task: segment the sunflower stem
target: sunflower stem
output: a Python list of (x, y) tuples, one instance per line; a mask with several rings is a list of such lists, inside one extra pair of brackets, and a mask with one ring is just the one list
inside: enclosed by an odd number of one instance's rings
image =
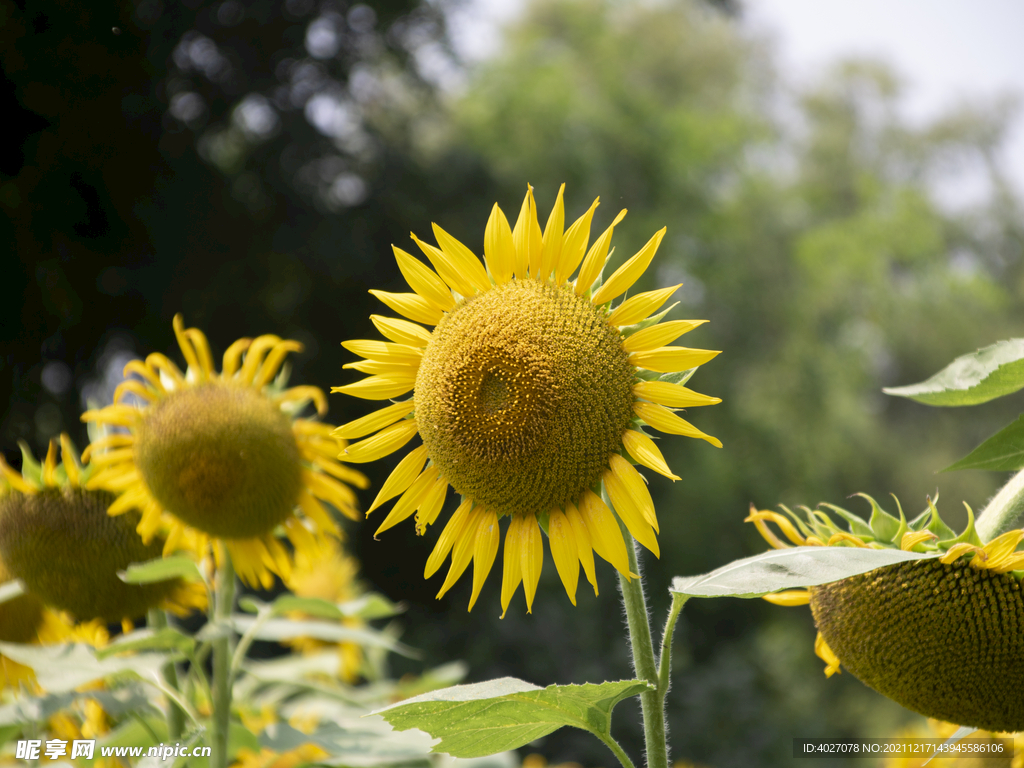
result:
[(673, 602), (664, 628), (660, 655), (658, 665), (659, 669), (658, 676), (658, 691), (663, 703), (669, 689), (670, 683), (672, 642), (675, 627), (684, 604), (688, 598), (677, 593), (673, 593)]
[(976, 520), (976, 531), (983, 542), (987, 542), (1008, 531), (1021, 526), (1024, 516), (1024, 469), (1013, 476), (989, 502)]
[(613, 752), (624, 768), (635, 768), (634, 764), (622, 748), (610, 735), (600, 734), (596, 734), (601, 741)]
[[(184, 732), (185, 713), (172, 699), (168, 704), (166, 715), (169, 739), (178, 740)], [(170, 662), (162, 667), (161, 672), (167, 686), (176, 692), (180, 691), (177, 669), (174, 662)], [(168, 619), (164, 611), (157, 609), (151, 609), (147, 616), (147, 625), (154, 630), (158, 630), (168, 627)]]
[(232, 659), (231, 644), (231, 633), (227, 625), (234, 607), (235, 573), (228, 549), (218, 542), (222, 548), (215, 586), (215, 599), (212, 606), (213, 620), (221, 634), (212, 641), (213, 661), (213, 673), (211, 737), (211, 768), (225, 768), (228, 764), (228, 741), (230, 722), (231, 696), (231, 681), (230, 668)]
[[(627, 578), (620, 573), (619, 582), (626, 614), (636, 676), (650, 683), (653, 688), (640, 694), (645, 737), (647, 768), (668, 768), (668, 755), (664, 709), (664, 695), (659, 689), (659, 672), (656, 663), (648, 613), (642, 581), (638, 576)], [(635, 543), (630, 533), (620, 521), (620, 528), (626, 545), (630, 574), (639, 574), (639, 569)], [(602, 496), (609, 509), (613, 508), (602, 484)]]

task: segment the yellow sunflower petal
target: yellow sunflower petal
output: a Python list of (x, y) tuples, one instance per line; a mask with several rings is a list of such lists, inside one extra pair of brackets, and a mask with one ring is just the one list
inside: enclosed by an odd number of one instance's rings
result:
[(612, 454), (609, 461), (610, 467), (605, 474), (606, 481), (610, 476), (617, 488), (616, 493), (619, 497), (618, 502), (609, 487), (609, 494), (617, 511), (619, 508), (619, 502), (629, 502), (625, 505), (633, 509), (657, 531), (660, 532), (657, 521), (653, 502), (644, 479), (630, 462), (618, 454)]
[(471, 598), (469, 603), (468, 610), (472, 609), (491, 570), (496, 556), (500, 541), (500, 532), (498, 518), (494, 510), (488, 510), (483, 513), (478, 523), (473, 552), (473, 582)]
[(414, 321), (430, 325), (436, 325), (443, 318), (443, 312), (438, 308), (417, 294), (413, 293), (393, 293), (372, 289), (369, 292), (394, 311)]
[(417, 366), (422, 359), (423, 350), (418, 348), (406, 345), (373, 340), (351, 340), (342, 343), (343, 348), (364, 358), (384, 362)]
[(626, 215), (626, 209), (622, 209), (611, 224), (591, 247), (586, 256), (575, 284), (575, 294), (582, 296), (593, 284), (602, 270), (607, 259), (610, 243), (614, 229)]
[(679, 417), (663, 406), (638, 400), (634, 405), (634, 413), (640, 417), (645, 423), (660, 431), (668, 433), (703, 439), (721, 449), (722, 443), (716, 438), (705, 434), (688, 422)]
[(466, 570), (473, 556), (479, 522), (484, 512), (482, 508), (476, 507), (470, 513), (462, 530), (459, 534), (452, 549), (451, 562), (445, 581), (435, 598), (440, 599), (458, 580)]
[(513, 277), (516, 252), (512, 235), (512, 231), (504, 214), (495, 202), (485, 228), (484, 249), (486, 263), (496, 284), (500, 285), (508, 282)]
[(648, 242), (642, 249), (619, 268), (594, 294), (592, 298), (593, 303), (598, 305), (610, 301), (628, 290), (645, 271), (653, 258), (666, 232), (666, 228), (662, 227)]
[(763, 599), (772, 604), (789, 607), (805, 605), (809, 604), (810, 600), (810, 592), (805, 589), (797, 589), (795, 590), (788, 590), (764, 595)]
[(443, 311), (449, 311), (454, 307), (455, 302), (450, 290), (440, 277), (413, 256), (396, 246), (392, 246), (399, 268), (411, 288), (416, 293)]
[(564, 230), (564, 203), (563, 199), (565, 184), (563, 183), (559, 189), (556, 200), (548, 219), (542, 237), (541, 254), (539, 268), (535, 276), (539, 279), (548, 280), (557, 265), (561, 253)]
[(698, 393), (678, 384), (659, 381), (640, 381), (633, 385), (633, 392), (635, 396), (665, 406), (679, 408), (696, 407), (720, 403), (722, 399)]
[(652, 350), (669, 344), (680, 336), (707, 322), (706, 320), (678, 320), (659, 323), (636, 332), (625, 339), (622, 347), (628, 352)]
[(418, 371), (418, 365), (406, 363), (386, 363), (374, 360), (364, 360), (345, 364), (341, 367), (346, 370), (355, 370), (362, 373), (391, 377), (401, 377), (413, 375)]
[(63, 432), (60, 436), (61, 451), (63, 463), (70, 484), (76, 487), (80, 485), (81, 473), (81, 467), (75, 451), (71, 443), (69, 435)]
[(415, 419), (407, 419), (387, 427), (374, 435), (356, 443), (350, 444), (339, 458), (350, 463), (364, 463), (372, 461), (387, 455), (402, 447), (418, 433), (418, 426)]
[(437, 479), (439, 474), (437, 467), (431, 465), (419, 476), (401, 496), (385, 519), (374, 533), (375, 538), (388, 529), (410, 517), (419, 507)]
[(172, 326), (179, 346), (189, 368), (191, 368), (195, 371), (197, 376), (204, 378), (202, 369), (200, 365), (198, 356), (184, 327), (183, 317), (181, 313), (176, 313), (172, 320)]
[(449, 256), (456, 268), (472, 285), (478, 291), (485, 291), (491, 289), (491, 283), (483, 265), (475, 254), (460, 241), (452, 236), (435, 223), (432, 227), (435, 237), (442, 252)]
[(337, 428), (330, 434), (334, 437), (349, 440), (363, 436), (384, 428), (403, 418), (413, 412), (415, 405), (413, 399), (394, 404), (348, 423)]
[(569, 502), (566, 506), (565, 512), (566, 518), (572, 527), (572, 531), (576, 544), (579, 560), (583, 567), (585, 575), (594, 589), (595, 595), (598, 595), (598, 590), (593, 553), (593, 548), (590, 535), (577, 507)]
[(414, 481), (419, 475), (424, 463), (427, 459), (427, 447), (422, 445), (414, 449), (401, 460), (384, 483), (367, 512), (367, 516), (386, 501), (404, 492)]
[(382, 400), (395, 398), (413, 389), (416, 380), (413, 376), (401, 377), (371, 376), (355, 383), (338, 387), (332, 387), (331, 393), (338, 392), (369, 400)]
[(565, 515), (560, 510), (554, 510), (550, 515), (548, 529), (550, 550), (558, 573), (571, 602), (575, 607), (579, 572), (579, 560), (575, 535), (571, 524)]
[(528, 275), (532, 265), (539, 262), (542, 236), (537, 218), (535, 201), (533, 197), (533, 187), (528, 185), (528, 189), (522, 205), (521, 210), (513, 231), (513, 240), (515, 248), (515, 276), (519, 279), (525, 279)]
[(641, 514), (638, 508), (630, 504), (628, 494), (617, 484), (613, 473), (609, 472), (604, 475), (605, 484), (610, 499), (616, 511), (634, 539), (653, 553), (656, 557), (660, 557), (660, 550), (655, 531), (645, 518)]
[(623, 445), (633, 458), (645, 466), (675, 481), (681, 478), (671, 472), (660, 450), (649, 436), (636, 430), (627, 430), (623, 435)]
[(599, 197), (592, 204), (586, 213), (574, 222), (566, 232), (563, 238), (561, 254), (555, 269), (555, 285), (560, 285), (567, 280), (580, 264), (586, 252), (590, 231), (593, 216), (599, 204)]
[(629, 579), (630, 574), (627, 550), (617, 522), (603, 500), (588, 489), (583, 495), (578, 509), (588, 531), (594, 551)]
[(381, 334), (395, 342), (414, 347), (426, 347), (432, 336), (428, 330), (417, 324), (404, 320), (377, 315), (370, 315), (370, 319)]
[(502, 612), (502, 619), (507, 611), (510, 601), (522, 580), (521, 557), (520, 549), (521, 531), (523, 518), (518, 515), (512, 515), (506, 534), (504, 545), (503, 566), (503, 578), (501, 594)]
[(814, 648), (815, 652), (827, 665), (825, 671), (826, 677), (830, 677), (837, 672), (841, 672), (840, 667), (841, 662), (835, 654), (830, 648), (821, 633), (819, 632), (816, 637)]
[(249, 338), (241, 338), (232, 343), (223, 354), (221, 376), (224, 378), (231, 378), (239, 369), (243, 354), (247, 351), (253, 340)]
[(532, 613), (532, 604), (543, 566), (543, 549), (541, 532), (537, 518), (533, 515), (524, 515), (520, 531), (520, 546), (521, 568), (522, 577), (527, 604), (527, 612)]
[(424, 573), (425, 580), (431, 578), (441, 566), (451, 550), (457, 538), (461, 533), (469, 516), (472, 505), (472, 501), (466, 500), (458, 507), (449, 520), (438, 539), (432, 552), (427, 561)]
[(677, 285), (638, 294), (622, 302), (609, 316), (607, 320), (609, 325), (622, 327), (634, 324), (648, 317), (660, 308), (682, 284)]
[(684, 371), (702, 365), (717, 356), (721, 352), (680, 347), (665, 346), (657, 349), (634, 352), (630, 355), (630, 361), (638, 367), (658, 372), (671, 372)]
[(120, 383), (115, 389), (113, 399), (113, 403), (119, 403), (124, 396), (129, 393), (133, 394), (147, 402), (153, 401), (159, 395), (152, 388), (137, 380), (130, 379)]
[(475, 295), (476, 289), (471, 281), (460, 271), (456, 262), (451, 256), (440, 249), (420, 240), (415, 234), (411, 233), (411, 237), (430, 262), (443, 281), (453, 290), (464, 297)]
[(326, 396), (322, 390), (318, 387), (309, 385), (303, 385), (290, 388), (271, 397), (271, 401), (278, 404), (288, 402), (297, 403), (305, 403), (312, 402), (318, 415), (322, 416), (327, 413), (328, 407)]
[(426, 528), (434, 523), (443, 506), (447, 494), (448, 484), (447, 479), (439, 474), (436, 480), (424, 496), (417, 511), (416, 524), (417, 535), (422, 535), (426, 532)]
[(753, 522), (761, 535), (773, 548), (778, 549), (789, 548), (789, 545), (781, 541), (766, 525), (766, 521), (770, 521), (776, 524), (787, 538), (796, 546), (803, 546), (808, 543), (788, 518), (781, 514), (768, 510), (759, 511), (751, 504), (749, 516), (743, 522)]
[(0, 454), (0, 477), (5, 481), (13, 488), (25, 494), (34, 494), (38, 492), (37, 488), (26, 480), (21, 474), (9, 466)]
[(149, 367), (141, 360), (135, 359), (128, 362), (123, 369), (123, 376), (128, 377), (131, 373), (142, 377), (155, 390), (160, 393), (165, 394), (166, 390), (160, 380), (158, 373)]
[(926, 530), (915, 532), (908, 532), (903, 535), (900, 542), (900, 549), (906, 551), (912, 551), (915, 546), (924, 542), (938, 538), (935, 534)]

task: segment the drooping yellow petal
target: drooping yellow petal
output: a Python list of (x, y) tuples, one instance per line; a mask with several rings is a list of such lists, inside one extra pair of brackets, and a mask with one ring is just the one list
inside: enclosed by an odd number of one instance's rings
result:
[(599, 204), (599, 198), (594, 200), (587, 212), (573, 223), (565, 233), (563, 238), (561, 254), (555, 267), (555, 284), (560, 285), (567, 280), (579, 265), (583, 258), (587, 248), (592, 220), (594, 213)]
[(498, 518), (494, 510), (487, 510), (482, 515), (478, 524), (473, 553), (473, 585), (468, 610), (472, 610), (487, 577), (492, 569), (500, 541), (500, 532)]
[(768, 510), (758, 510), (751, 504), (748, 517), (743, 522), (753, 522), (761, 535), (773, 548), (778, 549), (789, 548), (790, 545), (783, 543), (767, 526), (765, 521), (770, 521), (776, 524), (787, 538), (796, 546), (803, 546), (808, 543), (788, 518), (781, 514)]
[(565, 185), (563, 182), (556, 197), (556, 201), (550, 214), (542, 236), (541, 257), (538, 271), (534, 276), (538, 279), (545, 280), (549, 279), (560, 258), (564, 233), (564, 203), (563, 198)]
[(443, 506), (447, 494), (448, 484), (447, 479), (439, 474), (437, 478), (424, 496), (417, 511), (416, 524), (417, 535), (422, 535), (426, 532), (426, 528), (434, 522)]
[(92, 457), (109, 448), (113, 448), (126, 446), (130, 446), (134, 444), (134, 437), (129, 434), (112, 433), (99, 438), (91, 442), (84, 450), (81, 458), (82, 462), (89, 463)]
[(636, 332), (625, 339), (622, 347), (628, 352), (652, 350), (669, 344), (680, 336), (707, 322), (706, 320), (678, 320), (659, 323)]
[(431, 336), (428, 330), (417, 324), (404, 320), (377, 315), (370, 315), (370, 319), (381, 334), (395, 342), (414, 347), (425, 347), (430, 342)]
[(648, 400), (664, 406), (679, 408), (696, 407), (720, 403), (722, 399), (695, 392), (681, 385), (660, 381), (640, 381), (633, 385), (633, 392), (636, 397)]
[(440, 599), (455, 584), (465, 571), (471, 561), (474, 551), (479, 522), (485, 511), (480, 507), (475, 507), (470, 513), (466, 521), (465, 526), (458, 536), (452, 549), (451, 564), (444, 583), (435, 598)]
[(390, 425), (413, 412), (415, 405), (413, 400), (399, 402), (343, 425), (331, 432), (332, 437), (349, 440), (364, 436)]
[(510, 226), (504, 214), (495, 202), (485, 228), (484, 251), (486, 264), (496, 284), (501, 285), (511, 280), (514, 273), (516, 251)]
[(575, 535), (571, 524), (565, 515), (559, 510), (553, 510), (550, 515), (548, 526), (549, 544), (556, 569), (572, 604), (575, 606), (579, 572), (579, 560)]
[(443, 529), (433, 550), (427, 561), (423, 578), (428, 579), (434, 575), (446, 559), (456, 540), (463, 530), (468, 519), (472, 504), (471, 500), (465, 500), (457, 509)]
[(908, 532), (903, 535), (900, 542), (900, 549), (906, 551), (913, 551), (913, 548), (919, 544), (938, 538), (935, 534), (926, 530), (915, 532)]
[(677, 285), (635, 295), (622, 302), (609, 316), (607, 321), (610, 326), (626, 326), (634, 324), (648, 317), (660, 308), (682, 284)]
[(515, 248), (515, 276), (519, 279), (525, 279), (528, 275), (532, 265), (539, 263), (542, 236), (537, 218), (535, 201), (533, 197), (533, 187), (528, 185), (528, 189), (522, 205), (520, 213), (513, 231), (513, 240)]
[(629, 289), (646, 270), (654, 256), (665, 234), (667, 228), (662, 227), (648, 242), (644, 247), (617, 270), (594, 294), (592, 300), (595, 305), (603, 304), (617, 297)]
[(374, 340), (351, 340), (342, 343), (343, 348), (365, 358), (385, 362), (402, 363), (418, 365), (423, 356), (423, 350), (417, 347)]
[(401, 460), (384, 483), (367, 512), (367, 516), (386, 501), (404, 492), (413, 482), (420, 473), (424, 463), (427, 459), (427, 447), (422, 445), (414, 449)]
[(610, 468), (605, 474), (605, 478), (611, 477), (617, 488), (616, 495), (609, 487), (609, 496), (618, 511), (621, 502), (628, 500), (627, 506), (638, 512), (643, 519), (657, 531), (660, 532), (655, 512), (654, 505), (644, 479), (630, 462), (618, 454), (612, 454), (609, 460)]
[(70, 484), (76, 487), (80, 485), (81, 469), (78, 458), (74, 449), (71, 443), (69, 435), (63, 432), (60, 436), (60, 441), (63, 464)]
[(129, 379), (120, 383), (115, 389), (113, 399), (113, 403), (119, 403), (124, 396), (129, 393), (136, 395), (145, 401), (150, 402), (157, 398), (158, 393), (138, 380)]
[(595, 595), (598, 595), (598, 591), (593, 554), (593, 548), (590, 535), (577, 507), (569, 502), (566, 506), (565, 513), (566, 519), (570, 523), (576, 544), (577, 554), (588, 580), (594, 589)]
[(415, 235), (411, 233), (411, 237), (433, 266), (444, 282), (459, 294), (465, 297), (475, 295), (476, 289), (472, 282), (459, 268), (452, 256), (438, 248), (422, 241)]
[(283, 340), (272, 348), (254, 377), (252, 386), (257, 389), (261, 388), (272, 381), (289, 353), (303, 351), (303, 345), (297, 341)]
[(634, 405), (634, 413), (640, 417), (644, 422), (654, 428), (666, 433), (682, 435), (705, 440), (715, 446), (721, 448), (723, 444), (716, 438), (705, 434), (688, 422), (679, 417), (663, 406), (638, 400)]
[(369, 292), (394, 311), (414, 321), (430, 325), (436, 325), (443, 316), (443, 312), (438, 308), (417, 294), (413, 293), (393, 293), (372, 289)]
[(520, 546), (521, 568), (522, 577), (527, 604), (528, 613), (532, 613), (532, 604), (543, 566), (543, 547), (540, 527), (536, 517), (530, 514), (522, 516), (523, 521), (520, 530)]
[(622, 209), (611, 224), (591, 247), (586, 256), (575, 284), (575, 293), (581, 296), (591, 287), (601, 272), (607, 259), (610, 244), (614, 229), (626, 215), (626, 209)]
[(172, 326), (176, 339), (189, 368), (191, 368), (195, 371), (195, 375), (201, 380), (205, 379), (198, 357), (190, 339), (186, 333), (184, 326), (183, 317), (181, 313), (176, 313), (172, 320)]
[(449, 288), (438, 275), (410, 254), (395, 246), (392, 246), (399, 268), (411, 288), (416, 293), (443, 311), (450, 311), (456, 304)]
[(810, 592), (805, 589), (794, 589), (763, 595), (764, 600), (773, 604), (788, 607), (807, 605), (810, 601)]
[(121, 426), (131, 427), (135, 425), (141, 416), (141, 411), (134, 407), (123, 405), (111, 405), (101, 409), (85, 411), (80, 417), (83, 422), (93, 421)]
[(326, 396), (319, 387), (307, 385), (292, 387), (271, 397), (272, 402), (276, 404), (288, 402), (294, 402), (303, 403), (312, 402), (314, 405), (318, 414), (322, 416), (327, 413), (328, 407)]
[(413, 389), (415, 382), (415, 376), (397, 377), (372, 376), (352, 384), (331, 388), (332, 393), (338, 392), (369, 400), (382, 400), (395, 398)]
[(624, 446), (633, 458), (645, 466), (675, 481), (681, 478), (671, 472), (660, 450), (649, 436), (636, 430), (627, 430), (622, 437)]
[(388, 529), (408, 518), (417, 510), (438, 477), (439, 471), (436, 466), (429, 466), (423, 472), (402, 495), (374, 534), (375, 538)]
[(237, 377), (238, 381), (247, 384), (252, 384), (267, 355), (281, 340), (277, 335), (267, 334), (255, 338), (247, 351)]
[(450, 257), (456, 268), (474, 287), (478, 291), (488, 291), (492, 286), (483, 265), (475, 254), (460, 241), (452, 236), (435, 223), (431, 225), (441, 251)]
[(364, 463), (376, 460), (391, 453), (405, 445), (418, 431), (418, 426), (415, 419), (407, 419), (383, 429), (375, 435), (348, 446), (339, 457), (348, 463)]
[[(356, 501), (355, 495), (351, 489), (326, 475), (308, 470), (302, 470), (301, 475), (304, 485), (314, 496), (329, 503), (350, 519), (359, 520), (360, 516), (355, 507)], [(326, 526), (321, 522), (321, 526), (333, 531), (337, 530), (332, 520)]]
[(655, 531), (642, 515), (637, 507), (631, 503), (628, 495), (615, 478), (614, 473), (606, 472), (603, 479), (610, 499), (617, 513), (635, 540), (653, 553), (656, 557), (660, 557), (660, 550)]
[(618, 524), (613, 515), (601, 498), (588, 489), (583, 494), (578, 510), (590, 536), (591, 543), (594, 551), (628, 579), (632, 576), (629, 568), (627, 551)]
[(502, 612), (502, 619), (507, 611), (510, 601), (522, 580), (521, 558), (520, 549), (521, 540), (522, 516), (512, 514), (506, 534), (504, 545), (503, 564), (503, 578), (501, 594)]
[(985, 566), (992, 569), (997, 567), (1014, 552), (1024, 536), (1024, 530), (1017, 529), (1008, 531), (985, 544), (983, 548), (986, 555)]
[(684, 371), (702, 365), (718, 355), (720, 351), (703, 350), (680, 347), (666, 346), (658, 349), (634, 352), (630, 356), (630, 362), (638, 367), (658, 372), (671, 372)]
[(204, 379), (209, 378), (215, 370), (213, 359), (206, 336), (199, 329), (193, 328), (185, 329), (185, 333), (191, 342), (196, 352), (199, 363), (202, 373)]
[(838, 672), (841, 672), (840, 667), (841, 662), (835, 654), (830, 648), (821, 633), (819, 632), (816, 637), (814, 648), (815, 652), (827, 665), (824, 671), (827, 678)]
[(161, 381), (157, 372), (150, 368), (143, 361), (136, 359), (132, 359), (126, 364), (123, 370), (123, 375), (127, 378), (131, 373), (140, 376), (147, 381), (152, 388), (161, 394), (165, 394), (166, 390)]
[(243, 354), (247, 351), (252, 342), (251, 338), (241, 338), (232, 343), (225, 351), (222, 360), (222, 369), (221, 374), (222, 378), (231, 378), (239, 369)]

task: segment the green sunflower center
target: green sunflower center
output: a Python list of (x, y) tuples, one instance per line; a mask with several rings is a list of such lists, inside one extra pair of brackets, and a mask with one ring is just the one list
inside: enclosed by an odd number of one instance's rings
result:
[(11, 575), (21, 579), (31, 594), (56, 607), (68, 611), (80, 620), (100, 619), (111, 621), (142, 616), (148, 609), (156, 606), (178, 586), (177, 580), (144, 585), (129, 585), (118, 579), (117, 572), (132, 564), (160, 557), (163, 543), (159, 538), (145, 546), (135, 530), (141, 516), (134, 511), (115, 517), (107, 516), (107, 509), (115, 497), (106, 491), (91, 491), (69, 488), (46, 488), (34, 495), (11, 494), (0, 500), (0, 554)]
[(158, 503), (189, 525), (214, 536), (226, 538), (251, 538), (267, 534), (291, 514), (298, 499), (302, 480), (299, 450), (288, 417), (258, 390), (217, 381), (177, 390), (148, 409), (136, 433), (135, 460), (143, 479)]
[(811, 608), (819, 631), (845, 667), (865, 684), (909, 709), (942, 720), (1004, 733), (1024, 730), (1024, 602), (1019, 581), (1011, 574), (999, 574), (957, 563), (945, 565), (934, 559), (890, 566), (811, 590)]
[(609, 456), (621, 447), (621, 437), (632, 416), (634, 367), (630, 364), (617, 330), (608, 325), (595, 307), (568, 288), (530, 280), (513, 280), (469, 299), (445, 316), (436, 328), (419, 369), (415, 389), (416, 419), (429, 455), (456, 491), (504, 514), (543, 512), (577, 500), (585, 489), (595, 484), (608, 465)]

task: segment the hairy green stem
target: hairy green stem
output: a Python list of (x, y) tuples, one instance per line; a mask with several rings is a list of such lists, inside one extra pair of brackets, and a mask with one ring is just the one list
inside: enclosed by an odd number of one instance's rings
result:
[(231, 695), (231, 679), (230, 668), (232, 659), (231, 636), (227, 623), (233, 611), (235, 587), (235, 574), (228, 549), (218, 542), (221, 547), (221, 561), (215, 581), (215, 599), (212, 606), (212, 620), (221, 634), (212, 641), (213, 661), (213, 673), (211, 739), (212, 753), (210, 763), (211, 768), (226, 768), (228, 761), (228, 740), (230, 721)]
[(1008, 531), (1021, 526), (1024, 521), (1024, 469), (1013, 476), (1007, 484), (992, 498), (978, 517), (976, 523), (976, 531), (983, 542), (987, 542)]
[(659, 663), (658, 686), (658, 692), (661, 697), (663, 704), (669, 688), (671, 669), (671, 654), (674, 631), (678, 618), (683, 607), (688, 598), (673, 592), (673, 602), (664, 628)]
[(613, 752), (624, 768), (635, 768), (631, 760), (619, 744), (609, 735), (595, 734)]
[[(664, 709), (664, 696), (659, 690), (659, 672), (656, 663), (648, 613), (642, 581), (638, 576), (627, 578), (619, 573), (619, 582), (626, 614), (636, 676), (650, 683), (654, 688), (640, 694), (645, 736), (647, 768), (668, 768), (668, 755)], [(639, 574), (636, 546), (629, 531), (620, 522), (620, 527), (627, 549), (630, 574)], [(602, 497), (611, 509), (611, 502), (602, 487)]]
[[(166, 718), (169, 740), (178, 740), (184, 732), (185, 712), (171, 699), (167, 707)], [(161, 670), (163, 678), (168, 688), (177, 692), (180, 691), (178, 674), (175, 662), (168, 662)], [(147, 625), (155, 631), (168, 627), (168, 619), (165, 613), (158, 609), (151, 609), (147, 615)]]

